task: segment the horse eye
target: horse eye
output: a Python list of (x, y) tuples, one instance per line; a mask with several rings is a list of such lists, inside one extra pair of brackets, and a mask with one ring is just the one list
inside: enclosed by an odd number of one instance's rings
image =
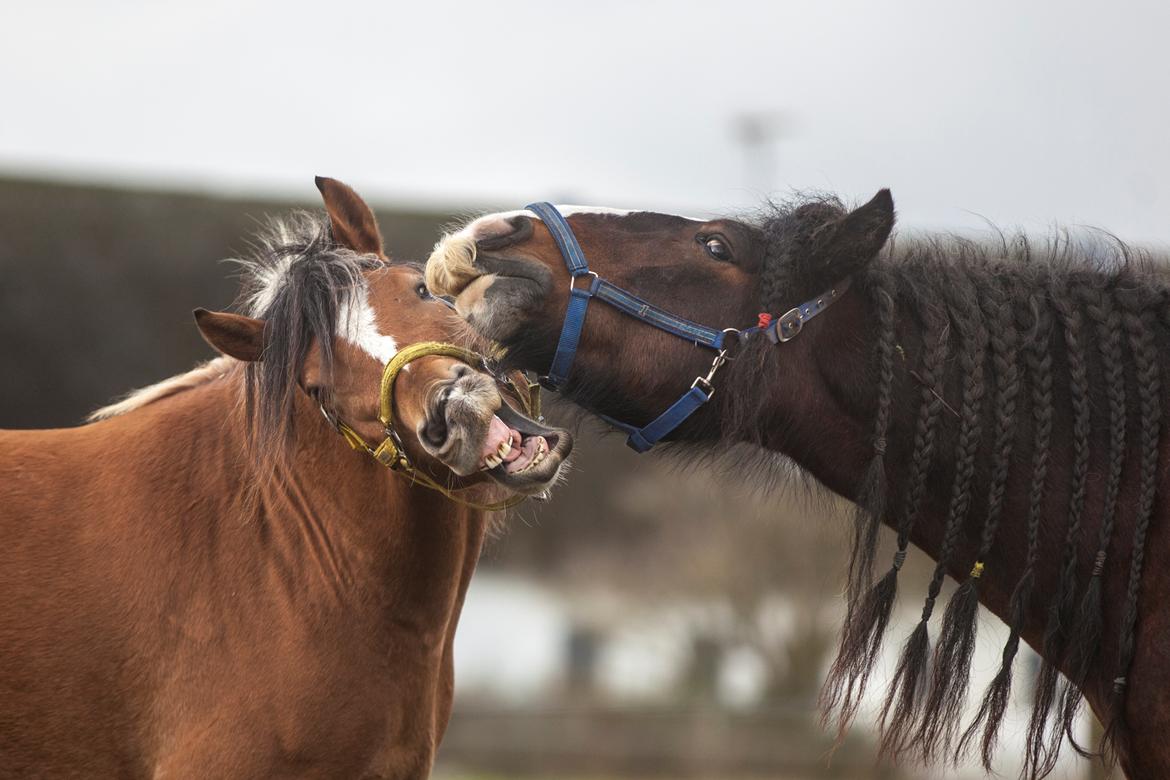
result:
[(429, 299), (431, 295), (425, 283), (421, 283), (415, 289), (416, 293), (421, 299), (425, 300)]
[(723, 262), (729, 262), (733, 259), (730, 249), (723, 238), (716, 236), (710, 236), (703, 239), (705, 249), (710, 256), (716, 260)]

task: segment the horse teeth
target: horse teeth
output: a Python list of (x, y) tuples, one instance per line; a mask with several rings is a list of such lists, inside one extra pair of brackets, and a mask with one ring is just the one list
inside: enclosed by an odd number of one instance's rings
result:
[(485, 456), (484, 463), (484, 470), (488, 470), (496, 468), (502, 461), (502, 459), (494, 455)]
[(537, 451), (530, 462), (524, 467), (515, 473), (525, 473), (541, 463), (545, 458), (549, 452), (547, 445), (543, 439), (538, 440)]
[(507, 455), (511, 453), (512, 445), (510, 439), (508, 439), (501, 443), (497, 451), (497, 453), (501, 460), (507, 457)]

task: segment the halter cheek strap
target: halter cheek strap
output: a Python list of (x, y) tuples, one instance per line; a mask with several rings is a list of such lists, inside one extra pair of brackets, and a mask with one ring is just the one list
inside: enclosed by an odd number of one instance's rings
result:
[(601, 414), (606, 422), (627, 434), (627, 445), (640, 454), (649, 450), (666, 435), (675, 429), (700, 408), (710, 400), (714, 393), (711, 381), (718, 370), (727, 360), (725, 351), (721, 350), (712, 365), (711, 369), (706, 377), (697, 377), (688, 391), (654, 420), (646, 426), (640, 428)]
[[(696, 323), (668, 312), (605, 280), (589, 269), (588, 260), (568, 223), (552, 203), (538, 202), (525, 207), (537, 214), (549, 230), (563, 258), (570, 275), (570, 296), (561, 333), (553, 360), (547, 375), (540, 378), (543, 386), (558, 391), (566, 382), (575, 357), (590, 300), (596, 298), (641, 321), (696, 344), (716, 350), (723, 350), (725, 332)], [(576, 281), (582, 277), (589, 277), (588, 284), (578, 285)]]
[(761, 320), (767, 317), (767, 323), (761, 322), (764, 332), (774, 345), (791, 340), (800, 333), (805, 323), (824, 311), (833, 303), (850, 287), (851, 279), (847, 278), (837, 285), (824, 292), (819, 296), (794, 307), (774, 320), (763, 314)]
[[(848, 280), (812, 299), (797, 306), (773, 320), (770, 315), (761, 315), (758, 325), (745, 329), (715, 329), (668, 312), (609, 282), (590, 269), (585, 254), (566, 219), (554, 205), (538, 201), (525, 207), (540, 218), (551, 234), (570, 274), (568, 305), (555, 353), (548, 373), (540, 378), (541, 384), (550, 390), (560, 390), (568, 380), (585, 323), (589, 302), (595, 298), (613, 306), (628, 316), (717, 353), (706, 376), (696, 377), (688, 391), (649, 424), (639, 427), (601, 414), (604, 420), (628, 435), (627, 444), (637, 452), (644, 453), (677, 428), (711, 399), (714, 392), (712, 382), (719, 368), (728, 360), (726, 338), (729, 333), (741, 340), (763, 331), (773, 343), (784, 343), (799, 334), (805, 323), (825, 310), (848, 288)], [(588, 277), (588, 283), (577, 284), (582, 277)]]

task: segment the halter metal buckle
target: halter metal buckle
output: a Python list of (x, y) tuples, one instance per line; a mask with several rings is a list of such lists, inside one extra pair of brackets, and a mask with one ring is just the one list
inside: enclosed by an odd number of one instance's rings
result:
[(730, 358), (727, 357), (727, 349), (722, 349), (716, 356), (712, 362), (710, 369), (705, 377), (696, 377), (691, 386), (692, 389), (699, 387), (709, 398), (713, 396), (714, 392), (713, 380), (716, 373)]
[(803, 326), (804, 316), (799, 307), (794, 307), (786, 312), (777, 320), (776, 329), (776, 336), (778, 341), (782, 343), (790, 340), (796, 337), (801, 331)]
[(692, 389), (697, 387), (701, 389), (709, 398), (713, 396), (714, 392), (714, 388), (710, 380), (704, 377), (696, 377), (691, 386)]
[(394, 449), (393, 459), (384, 456), (387, 454), (384, 446), (378, 448), (378, 452), (382, 453), (384, 457), (377, 457), (383, 464), (392, 470), (399, 471), (411, 469), (411, 465), (400, 437), (395, 429), (389, 425), (384, 428), (385, 437), (391, 442)]

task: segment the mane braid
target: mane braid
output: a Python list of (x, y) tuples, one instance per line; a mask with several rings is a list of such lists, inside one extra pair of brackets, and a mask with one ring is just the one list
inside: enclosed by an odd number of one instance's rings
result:
[(875, 352), (879, 373), (872, 446), (874, 454), (867, 468), (858, 492), (846, 593), (847, 613), (841, 635), (841, 646), (821, 692), (822, 725), (826, 725), (833, 712), (845, 701), (851, 710), (838, 724), (838, 736), (843, 735), (855, 709), (853, 692), (857, 676), (868, 667), (868, 648), (874, 626), (872, 610), (862, 610), (862, 598), (871, 581), (879, 528), (887, 500), (885, 459), (892, 398), (895, 344), (895, 303), (892, 295), (879, 277), (873, 286), (872, 294), (877, 312), (878, 336)]
[(1000, 668), (985, 692), (977, 714), (959, 742), (953, 758), (957, 764), (982, 728), (980, 759), (985, 770), (990, 774), (998, 735), (1007, 707), (1013, 680), (1013, 664), (1019, 648), (1020, 636), (1026, 613), (1030, 604), (1035, 583), (1035, 566), (1038, 560), (1040, 528), (1050, 455), (1053, 411), (1052, 380), (1051, 316), (1045, 300), (1034, 294), (1026, 298), (1027, 305), (1016, 310), (1028, 312), (1032, 322), (1019, 321), (1018, 325), (1027, 340), (1024, 350), (1024, 359), (1031, 392), (1031, 413), (1033, 424), (1032, 464), (1026, 529), (1027, 549), (1024, 569), (1009, 599), (1009, 635), (1002, 652)]
[(1077, 587), (1077, 558), (1084, 512), (1090, 457), (1091, 410), (1085, 346), (1083, 342), (1083, 318), (1075, 302), (1074, 285), (1070, 283), (1052, 290), (1051, 299), (1060, 319), (1069, 376), (1070, 403), (1073, 414), (1071, 447), (1073, 451), (1067, 527), (1064, 542), (1060, 578), (1050, 606), (1042, 645), (1041, 664), (1034, 691), (1033, 706), (1027, 733), (1023, 777), (1036, 778), (1047, 776), (1055, 767), (1057, 753), (1049, 749), (1048, 727), (1049, 715), (1055, 702), (1060, 675), (1057, 660), (1063, 658), (1067, 648), (1075, 608)]
[[(963, 386), (955, 470), (950, 503), (937, 562), (918, 624), (907, 640), (883, 706), (881, 754), (894, 758), (915, 749), (922, 753), (924, 732), (914, 730), (917, 725), (940, 717), (945, 703), (939, 699), (937, 686), (933, 686), (925, 703), (920, 700), (919, 694), (926, 677), (929, 651), (928, 624), (971, 504), (971, 489), (982, 430), (982, 409), (984, 394), (983, 360), (988, 336), (979, 316), (969, 302), (956, 300), (957, 306), (951, 307), (962, 338), (959, 362)], [(940, 645), (941, 653), (948, 653), (953, 649)], [(962, 281), (970, 285), (972, 280), (968, 278)]]
[(886, 436), (889, 428), (893, 373), (895, 304), (892, 296), (879, 279), (874, 286), (873, 292), (878, 316), (878, 337), (875, 351), (879, 370), (877, 389), (877, 400), (872, 441), (873, 457), (864, 474), (858, 494), (857, 507), (847, 589), (848, 603), (852, 605), (871, 581), (878, 533), (886, 499), (886, 478), (884, 460), (887, 447)]
[(1136, 290), (1119, 290), (1117, 298), (1122, 307), (1122, 320), (1134, 362), (1140, 410), (1140, 477), (1139, 496), (1128, 580), (1119, 636), (1117, 668), (1110, 705), (1109, 720), (1101, 748), (1103, 752), (1108, 749), (1125, 723), (1124, 703), (1128, 673), (1133, 657), (1138, 603), (1147, 534), (1156, 496), (1159, 461), (1159, 441), (1161, 421), (1161, 375), (1155, 336), (1157, 325), (1156, 315), (1147, 307), (1143, 307)]
[(929, 309), (925, 318), (923, 343), (926, 348), (920, 371), (915, 375), (920, 384), (919, 403), (910, 473), (897, 526), (897, 548), (889, 571), (864, 595), (853, 614), (854, 618), (843, 633), (839, 650), (822, 691), (823, 722), (827, 722), (836, 706), (837, 736), (840, 742), (855, 717), (883, 641), (897, 593), (897, 578), (906, 558), (910, 537), (920, 513), (927, 490), (929, 473), (933, 458), (939, 418), (943, 407), (941, 378), (948, 352), (951, 326), (945, 315)]
[(1050, 735), (1049, 754), (1054, 761), (1063, 736), (1067, 736), (1074, 749), (1085, 758), (1092, 757), (1093, 753), (1078, 744), (1072, 731), (1082, 699), (1081, 690), (1099, 650), (1102, 630), (1102, 577), (1116, 519), (1117, 502), (1126, 451), (1126, 396), (1123, 353), (1121, 342), (1121, 318), (1108, 291), (1080, 287), (1086, 310), (1095, 324), (1109, 410), (1109, 427), (1110, 439), (1107, 471), (1097, 549), (1088, 585), (1082, 597), (1067, 656), (1068, 675), (1062, 693), (1058, 728)]
[(975, 643), (979, 597), (978, 586), (999, 527), (1010, 467), (1016, 428), (1016, 400), (1019, 390), (1016, 332), (1011, 298), (993, 280), (983, 288), (988, 292), (979, 299), (983, 315), (988, 322), (987, 330), (995, 387), (992, 409), (995, 418), (991, 452), (992, 460), (986, 511), (978, 549), (969, 575), (952, 596), (944, 614), (943, 625), (937, 642), (926, 709), (916, 737), (922, 754), (927, 761), (932, 761), (941, 753), (952, 753), (969, 685), (970, 669)]

